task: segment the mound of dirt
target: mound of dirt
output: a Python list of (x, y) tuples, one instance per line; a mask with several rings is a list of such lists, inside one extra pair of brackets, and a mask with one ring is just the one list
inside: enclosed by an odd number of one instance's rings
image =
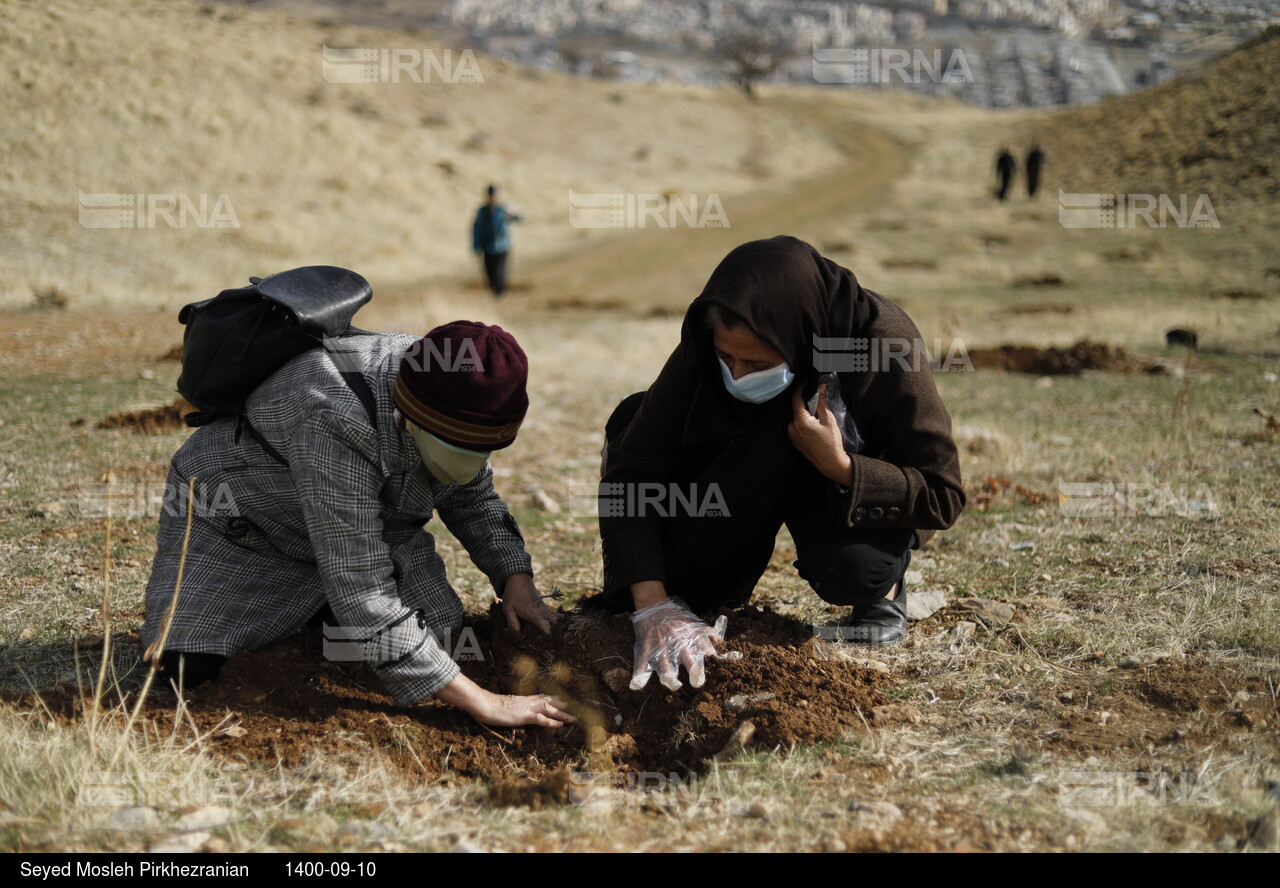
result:
[(988, 348), (969, 349), (967, 354), (974, 368), (1043, 375), (1077, 375), (1085, 371), (1096, 371), (1122, 373), (1166, 373), (1168, 368), (1157, 362), (1129, 355), (1123, 348), (1082, 340), (1067, 348), (1041, 347), (1011, 344)]
[(107, 416), (97, 424), (97, 428), (104, 429), (120, 428), (147, 434), (162, 434), (187, 428), (183, 417), (189, 413), (193, 412), (196, 408), (184, 399), (178, 398), (172, 404), (151, 408), (114, 413)]
[[(730, 613), (727, 648), (743, 653), (741, 660), (711, 660), (705, 686), (669, 692), (654, 680), (642, 692), (628, 689), (634, 636), (627, 616), (568, 614), (550, 637), (529, 626), (518, 634), (505, 627), (500, 615), (470, 619), (455, 639), (459, 664), (470, 678), (493, 691), (507, 693), (552, 692), (568, 702), (579, 722), (555, 733), (534, 728), (496, 730), (479, 725), (462, 712), (432, 701), (413, 708), (396, 708), (373, 672), (361, 663), (334, 662), (323, 657), (321, 630), (316, 628), (262, 650), (231, 659), (216, 682), (188, 692), (189, 716), (219, 756), (272, 765), (296, 766), (318, 752), (333, 758), (383, 759), (413, 779), (433, 780), (448, 772), (497, 782), (493, 798), (498, 804), (539, 804), (538, 799), (567, 801), (563, 776), (569, 769), (608, 773), (690, 773), (736, 738), (747, 747), (776, 748), (829, 740), (864, 724), (874, 707), (883, 703), (884, 675), (853, 663), (829, 643), (813, 638), (810, 628), (750, 606)], [(44, 695), (44, 705), (74, 719), (84, 703), (69, 690), (59, 699)], [(172, 721), (171, 702), (159, 698), (146, 704), (147, 721), (164, 725)]]

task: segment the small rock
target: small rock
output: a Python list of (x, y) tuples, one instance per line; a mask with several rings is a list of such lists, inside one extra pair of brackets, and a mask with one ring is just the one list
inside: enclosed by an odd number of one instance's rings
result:
[(725, 707), (732, 711), (739, 712), (743, 711), (751, 707), (770, 700), (775, 699), (776, 695), (771, 692), (761, 692), (753, 694), (742, 694), (731, 697), (725, 702)]
[(1045, 573), (1038, 576), (1039, 581), (1044, 582), (1051, 582), (1052, 578), (1050, 574)]
[(961, 621), (954, 626), (951, 634), (957, 640), (961, 640), (971, 638), (975, 633), (977, 628), (977, 624), (969, 621)]
[(906, 612), (908, 621), (915, 621), (924, 620), (948, 605), (944, 589), (934, 589), (920, 592), (908, 591)]
[(769, 817), (769, 809), (764, 803), (756, 801), (749, 806), (744, 813), (746, 817), (753, 819), (767, 820)]
[(159, 814), (155, 809), (147, 807), (126, 807), (115, 810), (107, 816), (105, 825), (109, 828), (120, 830), (151, 830), (159, 826), (160, 820)]
[(622, 667), (615, 667), (604, 672), (602, 677), (608, 687), (616, 693), (620, 693), (629, 687), (632, 676), (630, 670)]
[(1022, 541), (1011, 544), (1009, 548), (1013, 551), (1031, 551), (1035, 549), (1036, 545), (1034, 541)]
[(34, 637), (36, 633), (34, 627), (25, 627), (19, 635), (19, 640), (28, 640)]
[(531, 496), (534, 507), (541, 511), (554, 515), (560, 513), (561, 507), (553, 498), (540, 488), (535, 488), (532, 492)]
[(1075, 696), (1074, 690), (1068, 690), (1059, 695), (1058, 700), (1064, 704), (1074, 702)]
[(720, 751), (713, 756), (717, 761), (729, 758), (746, 748), (748, 744), (754, 735), (756, 728), (754, 722), (748, 719), (740, 723), (736, 728)]
[(866, 658), (856, 658), (851, 661), (854, 665), (864, 668), (870, 669), (876, 672), (887, 675), (892, 673), (891, 667), (887, 664), (880, 661)]
[(878, 723), (900, 722), (914, 724), (919, 724), (923, 717), (917, 708), (909, 704), (897, 703), (891, 703), (872, 708), (872, 717)]
[(903, 813), (899, 807), (892, 803), (884, 801), (871, 801), (854, 799), (849, 804), (849, 811), (867, 817), (876, 819), (887, 825), (895, 822), (902, 817)]
[(825, 853), (842, 853), (847, 851), (847, 846), (845, 842), (837, 837), (832, 837), (825, 840), (821, 846), (821, 851)]
[(918, 570), (907, 570), (904, 575), (904, 580), (908, 588), (915, 588), (923, 585), (925, 581), (923, 573)]
[(1137, 669), (1148, 665), (1155, 659), (1150, 655), (1128, 655), (1120, 660), (1117, 664), (1118, 667), (1124, 669)]
[(175, 825), (179, 830), (206, 830), (233, 822), (236, 818), (234, 813), (230, 808), (212, 805), (208, 805), (197, 809), (182, 816), (178, 819)]
[(973, 597), (961, 600), (951, 605), (956, 609), (970, 613), (989, 625), (1002, 625), (1009, 622), (1013, 618), (1015, 611), (1014, 607), (1008, 603)]
[(1273, 850), (1280, 850), (1280, 806), (1271, 809), (1252, 823), (1249, 836), (1251, 844), (1260, 849)]

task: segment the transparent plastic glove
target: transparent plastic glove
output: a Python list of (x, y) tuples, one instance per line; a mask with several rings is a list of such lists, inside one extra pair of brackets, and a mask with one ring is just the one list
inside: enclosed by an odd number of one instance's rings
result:
[(630, 689), (639, 690), (646, 686), (651, 675), (656, 672), (660, 683), (669, 690), (677, 690), (682, 686), (677, 675), (681, 666), (687, 670), (690, 686), (697, 688), (705, 683), (704, 661), (707, 656), (720, 658), (712, 639), (724, 640), (728, 617), (721, 615), (712, 628), (691, 612), (681, 600), (673, 598), (634, 613), (631, 618), (635, 630), (634, 669)]

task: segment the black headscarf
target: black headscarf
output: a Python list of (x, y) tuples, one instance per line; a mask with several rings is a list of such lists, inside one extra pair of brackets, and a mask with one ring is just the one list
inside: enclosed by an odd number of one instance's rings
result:
[[(680, 338), (690, 353), (707, 354), (709, 334), (705, 321), (708, 306), (718, 305), (739, 316), (756, 335), (779, 352), (807, 390), (814, 386), (817, 374), (813, 365), (814, 338), (849, 337), (864, 326), (872, 309), (867, 291), (859, 285), (853, 273), (824, 257), (808, 243), (788, 235), (748, 242), (732, 250), (714, 270), (701, 294), (694, 300), (686, 314)], [(698, 360), (699, 369), (705, 373), (708, 366), (720, 378), (714, 361)]]

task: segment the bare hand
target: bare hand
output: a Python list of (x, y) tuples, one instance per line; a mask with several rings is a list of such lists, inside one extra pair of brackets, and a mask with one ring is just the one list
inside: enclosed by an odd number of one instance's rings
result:
[(576, 722), (575, 717), (568, 713), (564, 702), (548, 695), (536, 695), (524, 696), (491, 694), (487, 705), (479, 712), (471, 713), (476, 720), (483, 724), (495, 727), (513, 727), (527, 725), (537, 725), (553, 729)]
[(554, 729), (577, 720), (567, 712), (565, 702), (547, 695), (497, 695), (481, 687), (461, 673), (435, 694), (436, 698), (465, 711), (481, 724), (499, 727), (513, 727), (525, 725), (537, 725)]
[(810, 414), (798, 386), (793, 392), (793, 420), (787, 429), (792, 443), (824, 476), (840, 484), (849, 485), (852, 480), (852, 460), (844, 448), (842, 433), (838, 423), (826, 401), (826, 383), (819, 386), (815, 416)]
[(561, 619), (561, 615), (549, 609), (537, 591), (531, 576), (526, 573), (518, 573), (508, 578), (504, 586), (502, 601), (503, 612), (509, 628), (519, 631), (521, 620), (531, 623), (549, 634), (553, 625)]

